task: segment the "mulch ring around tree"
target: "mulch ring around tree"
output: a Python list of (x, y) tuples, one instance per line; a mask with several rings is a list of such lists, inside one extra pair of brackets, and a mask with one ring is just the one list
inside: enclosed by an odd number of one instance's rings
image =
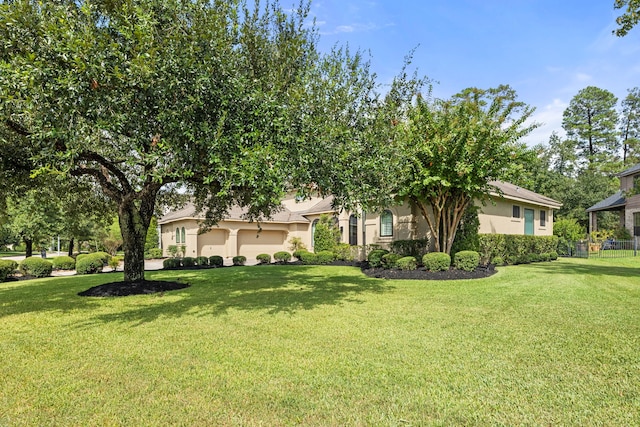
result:
[(146, 280), (139, 282), (113, 282), (93, 287), (77, 294), (80, 296), (103, 297), (125, 296), (134, 295), (152, 294), (188, 288), (189, 284), (177, 282), (159, 281)]
[(427, 280), (449, 280), (476, 279), (488, 277), (496, 273), (495, 266), (491, 264), (487, 266), (479, 266), (475, 270), (470, 272), (452, 268), (446, 271), (429, 271), (422, 267), (415, 270), (384, 269), (380, 268), (362, 268), (363, 273), (369, 277), (389, 279), (404, 279)]

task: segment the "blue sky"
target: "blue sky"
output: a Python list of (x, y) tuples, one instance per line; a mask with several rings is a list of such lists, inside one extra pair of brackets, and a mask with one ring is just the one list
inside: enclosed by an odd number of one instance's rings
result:
[(380, 82), (389, 82), (399, 71), (407, 54), (416, 47), (413, 64), (419, 74), (435, 80), (434, 97), (447, 98), (467, 87), (488, 88), (507, 83), (517, 91), (520, 100), (536, 108), (534, 119), (544, 124), (525, 140), (529, 145), (546, 142), (554, 129), (562, 135), (562, 113), (576, 93), (587, 86), (595, 86), (612, 91), (620, 101), (627, 95), (627, 90), (640, 85), (640, 27), (633, 29), (625, 38), (619, 38), (610, 33), (616, 28), (615, 17), (621, 12), (613, 9), (613, 0), (457, 0), (312, 0), (311, 12), (320, 33), (320, 47), (327, 50), (336, 43), (369, 52), (373, 70), (378, 74)]

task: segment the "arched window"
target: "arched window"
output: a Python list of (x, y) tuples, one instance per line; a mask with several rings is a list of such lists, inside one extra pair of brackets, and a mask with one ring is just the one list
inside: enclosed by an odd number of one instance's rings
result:
[(186, 243), (185, 230), (184, 226), (183, 228), (182, 226), (181, 233), (181, 243), (184, 244)]
[(386, 210), (381, 213), (380, 218), (380, 237), (388, 237), (393, 236), (393, 215), (391, 211)]
[(357, 245), (357, 237), (358, 231), (357, 222), (357, 218), (355, 215), (351, 215), (349, 219), (349, 244), (352, 245)]
[(178, 228), (176, 228), (175, 235), (175, 241), (176, 243), (180, 243), (180, 229)]
[(311, 235), (312, 233), (311, 240), (311, 244), (313, 248), (315, 240), (315, 235), (316, 227), (319, 221), (320, 220), (316, 219), (312, 222), (311, 231)]

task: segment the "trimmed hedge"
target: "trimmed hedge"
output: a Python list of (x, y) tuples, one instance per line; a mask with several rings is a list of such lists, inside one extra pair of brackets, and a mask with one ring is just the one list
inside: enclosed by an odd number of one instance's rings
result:
[(519, 235), (489, 234), (479, 234), (481, 259), (485, 262), (500, 256), (510, 264), (527, 262), (529, 253), (539, 255), (545, 253), (557, 252), (559, 240), (557, 236), (541, 236)]
[(292, 255), (297, 259), (301, 261), (302, 261), (302, 257), (301, 255), (305, 253), (309, 253), (310, 252), (306, 249), (297, 249), (299, 250), (295, 250)]
[(399, 269), (404, 270), (415, 270), (417, 267), (417, 261), (415, 257), (411, 256), (407, 256), (401, 258), (397, 260), (396, 265)]
[(331, 251), (330, 251), (324, 250), (326, 251), (321, 251), (316, 253), (317, 261), (320, 264), (329, 264), (335, 260), (335, 254)]
[(390, 244), (391, 252), (401, 255), (401, 257), (412, 256), (418, 259), (428, 252), (429, 244), (429, 239), (417, 239), (415, 240), (398, 240), (394, 241)]
[(397, 265), (397, 261), (402, 258), (402, 256), (398, 254), (394, 253), (389, 253), (382, 256), (381, 263), (383, 268), (388, 269), (395, 268)]
[(34, 257), (30, 257), (20, 261), (19, 268), (22, 274), (32, 276), (37, 278), (48, 277), (51, 275), (53, 269), (53, 265), (51, 262), (41, 258)]
[(451, 264), (451, 257), (447, 253), (439, 252), (434, 252), (423, 255), (422, 262), (426, 269), (430, 271), (445, 271), (449, 269)]
[(317, 264), (318, 262), (318, 258), (316, 254), (305, 250), (300, 250), (295, 252), (294, 251), (295, 256), (304, 264)]
[(258, 264), (270, 264), (271, 262), (271, 255), (265, 253), (263, 254), (259, 254), (256, 256), (256, 260), (260, 263)]
[(181, 262), (183, 267), (194, 267), (196, 264), (196, 259), (192, 257), (183, 257)]
[(101, 253), (96, 252), (96, 253), (80, 255), (76, 258), (76, 270), (77, 274), (94, 274), (102, 271), (105, 264), (103, 260), (104, 258)]
[(480, 260), (480, 254), (475, 251), (461, 251), (454, 254), (454, 265), (456, 269), (472, 272), (478, 267)]
[(76, 261), (73, 257), (67, 256), (59, 256), (53, 258), (52, 261), (53, 268), (59, 270), (75, 270)]
[(385, 249), (375, 249), (369, 253), (367, 260), (368, 261), (370, 266), (375, 268), (376, 267), (381, 267), (382, 265), (382, 257), (387, 254), (389, 253), (389, 251)]
[(198, 266), (208, 266), (209, 264), (209, 259), (205, 256), (200, 256), (196, 257), (195, 261)]
[(292, 256), (289, 252), (284, 251), (280, 251), (275, 253), (273, 257), (276, 262), (280, 262), (285, 263), (290, 261)]
[(493, 258), (491, 262), (495, 265), (498, 266), (502, 266), (504, 265), (504, 261), (502, 257), (498, 256), (497, 256)]
[(149, 259), (157, 259), (162, 258), (162, 249), (158, 248), (153, 248), (149, 249), (147, 254)]
[(4, 282), (8, 277), (13, 275), (18, 266), (18, 262), (11, 260), (0, 260), (0, 282)]
[(176, 258), (168, 258), (164, 260), (163, 261), (163, 268), (166, 269), (175, 269), (180, 267), (181, 265), (180, 259)]
[(234, 267), (235, 266), (242, 266), (244, 265), (246, 261), (246, 257), (241, 255), (237, 255), (239, 256), (234, 256), (232, 259)]
[(354, 261), (354, 256), (352, 246), (346, 243), (339, 243), (334, 247), (333, 251), (336, 260), (347, 261)]
[(222, 267), (224, 264), (224, 260), (222, 256), (219, 256), (215, 255), (210, 257), (209, 258), (209, 265), (215, 267)]

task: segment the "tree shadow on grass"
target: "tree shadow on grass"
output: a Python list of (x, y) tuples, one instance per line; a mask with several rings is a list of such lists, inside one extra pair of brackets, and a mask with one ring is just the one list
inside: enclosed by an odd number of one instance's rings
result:
[[(86, 321), (81, 323), (87, 326), (97, 323), (117, 322), (139, 324), (151, 322), (159, 318), (168, 318), (184, 316), (220, 316), (231, 310), (245, 310), (262, 311), (269, 314), (288, 313), (312, 309), (319, 306), (361, 302), (365, 294), (383, 293), (393, 288), (383, 280), (368, 278), (354, 267), (268, 266), (252, 267), (194, 270), (146, 272), (146, 278), (153, 280), (177, 281), (191, 284), (188, 288), (164, 293), (138, 296), (107, 298), (90, 298), (76, 296), (77, 292), (89, 287), (86, 282), (79, 288), (79, 277), (69, 278), (73, 284), (62, 289), (54, 283), (45, 282), (31, 286), (21, 286), (0, 290), (0, 317), (10, 314), (40, 311), (65, 311), (80, 310), (86, 311)], [(93, 279), (91, 285), (106, 283), (109, 279), (97, 281)]]

